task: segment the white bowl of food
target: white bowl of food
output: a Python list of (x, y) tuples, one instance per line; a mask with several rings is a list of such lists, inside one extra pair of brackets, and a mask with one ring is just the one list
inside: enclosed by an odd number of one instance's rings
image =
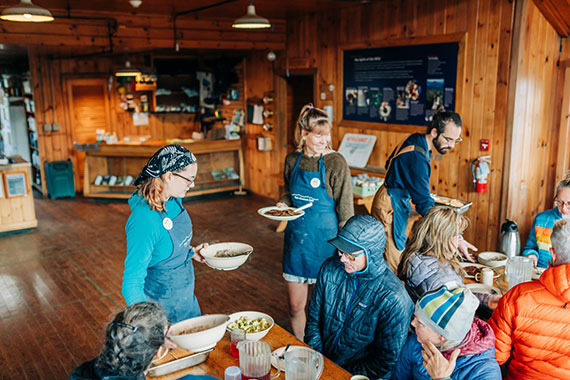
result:
[(227, 242), (225, 243), (218, 243), (210, 245), (200, 251), (200, 253), (209, 265), (219, 270), (232, 270), (236, 269), (245, 263), (250, 255), (253, 251), (253, 247), (245, 243), (233, 242)]
[(480, 264), (486, 265), (490, 267), (496, 267), (505, 266), (508, 259), (508, 257), (502, 253), (498, 252), (486, 251), (488, 252), (482, 252), (478, 254), (478, 260)]
[(228, 331), (230, 331), (237, 328), (242, 329), (246, 332), (246, 339), (256, 341), (264, 337), (274, 325), (274, 321), (272, 317), (265, 313), (253, 311), (244, 311), (231, 314), (230, 317), (230, 321), (227, 326)]
[(221, 340), (225, 333), (226, 327), (231, 318), (227, 315), (223, 314), (214, 314), (212, 315), (205, 315), (181, 321), (171, 326), (168, 335), (179, 347), (191, 352), (199, 352), (213, 347)]

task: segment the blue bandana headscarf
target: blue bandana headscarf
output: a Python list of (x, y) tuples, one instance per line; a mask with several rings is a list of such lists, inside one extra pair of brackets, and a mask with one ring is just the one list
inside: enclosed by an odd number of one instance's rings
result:
[(156, 178), (167, 172), (172, 172), (180, 170), (197, 161), (196, 157), (185, 147), (178, 145), (169, 145), (161, 148), (151, 157), (133, 184), (138, 185), (148, 178)]

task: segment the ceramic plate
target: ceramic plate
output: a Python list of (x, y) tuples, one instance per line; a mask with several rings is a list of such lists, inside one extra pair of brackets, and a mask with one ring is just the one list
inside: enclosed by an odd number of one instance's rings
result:
[[(479, 268), (487, 268), (494, 269), (482, 264), (477, 263), (465, 262), (460, 262), (460, 264), (463, 268), (467, 267), (472, 266)], [(500, 275), (500, 273), (494, 272), (494, 278), (498, 278)], [(468, 274), (464, 277), (467, 278), (474, 279), (474, 276), (468, 275)]]
[[(284, 349), (285, 351), (286, 346), (277, 349), (272, 352), (271, 360), (271, 364), (276, 368), (285, 373), (285, 360), (278, 357), (283, 353)], [(316, 380), (320, 378), (324, 369), (324, 359), (322, 354), (317, 353), (319, 358), (318, 361), (318, 368)], [(305, 346), (293, 346), (293, 345), (289, 347), (288, 352), (296, 350), (302, 348), (309, 348)]]
[[(304, 215), (306, 213), (305, 212), (301, 210), (298, 215), (288, 216), (277, 216), (267, 215), (266, 212), (276, 210), (281, 210), (276, 206), (272, 206), (268, 207), (260, 208), (258, 211), (259, 214), (267, 218), (272, 220), (283, 221), (289, 221), (294, 220)], [(293, 210), (295, 209), (290, 207), (289, 209)]]
[(499, 289), (495, 287), (491, 287), (487, 285), (483, 284), (466, 284), (465, 287), (470, 289), (472, 292), (477, 293), (482, 293), (501, 295), (501, 293)]

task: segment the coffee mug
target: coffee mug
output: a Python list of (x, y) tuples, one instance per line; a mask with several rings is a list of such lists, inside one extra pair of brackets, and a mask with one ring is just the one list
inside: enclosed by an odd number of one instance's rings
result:
[(481, 272), (480, 273), (476, 273), (475, 277), (476, 281), (477, 281), (485, 285), (492, 287), (493, 285), (493, 281), (494, 273), (492, 269), (488, 268), (482, 268)]

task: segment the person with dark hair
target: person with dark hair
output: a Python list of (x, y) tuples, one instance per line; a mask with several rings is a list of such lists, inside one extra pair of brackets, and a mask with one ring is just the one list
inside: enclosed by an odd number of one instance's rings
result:
[[(439, 154), (444, 155), (462, 141), (461, 134), (462, 121), (458, 113), (452, 112), (437, 112), (427, 127), (427, 133), (415, 133), (409, 136), (394, 149), (386, 164), (386, 176), (385, 183), (375, 195), (371, 214), (383, 223), (386, 232), (387, 240), (385, 254), (385, 258), (392, 271), (396, 273), (407, 238), (406, 231), (411, 210), (410, 199), (414, 204), (417, 212), (423, 216), (434, 206), (434, 201), (430, 194), (431, 152), (435, 149)], [(468, 248), (476, 250), (474, 246), (461, 239), (459, 243), (459, 248), (463, 255), (473, 261), (468, 252)]]
[(208, 244), (202, 244), (193, 249), (190, 245), (193, 233), (191, 220), (181, 201), (189, 189), (193, 187), (198, 168), (196, 157), (187, 149), (179, 145), (168, 145), (158, 150), (149, 160), (135, 181), (138, 188), (132, 195), (128, 202), (131, 209), (131, 214), (126, 224), (127, 251), (123, 276), (122, 293), (128, 305), (139, 302), (152, 301), (160, 303), (172, 323), (201, 315), (200, 308), (194, 293), (195, 280), (192, 259), (205, 262), (199, 251)]
[(542, 212), (537, 215), (534, 221), (527, 241), (523, 249), (522, 256), (527, 256), (532, 259), (535, 267), (548, 268), (549, 264), (553, 260), (550, 253), (552, 228), (555, 222), (563, 218), (570, 218), (570, 171), (567, 171), (564, 178), (557, 184), (554, 197), (554, 208)]
[(289, 222), (285, 231), (283, 255), (283, 276), (287, 285), (290, 318), (294, 335), (302, 341), (306, 322), (305, 309), (308, 297), (308, 286), (315, 283), (319, 269), (324, 261), (334, 254), (334, 247), (328, 244), (327, 240), (334, 238), (345, 223), (354, 213), (352, 186), (352, 181), (349, 168), (345, 159), (331, 148), (331, 133), (332, 125), (326, 112), (309, 104), (303, 107), (298, 118), (295, 134), (298, 149), (286, 155), (284, 171), (284, 192), (277, 206), (283, 208), (290, 206), (298, 207), (313, 203), (311, 207), (305, 210), (304, 216)]
[[(83, 363), (71, 373), (68, 380), (146, 380), (145, 374), (161, 346), (165, 344), (168, 327), (168, 320), (164, 311), (159, 304), (148, 302), (142, 302), (131, 305), (116, 315), (112, 322), (107, 326), (105, 344), (101, 354), (91, 361)], [(216, 379), (209, 376), (185, 376), (183, 380), (199, 380)]]
[(570, 220), (564, 218), (555, 222), (552, 229), (550, 253), (552, 261), (550, 267), (544, 271), (538, 280), (521, 283), (515, 286), (504, 295), (489, 321), (497, 337), (496, 348), (496, 357), (499, 364), (507, 367), (507, 380), (531, 379), (551, 380), (558, 379), (570, 379), (570, 226)]
[(321, 268), (311, 298), (305, 335), (305, 342), (350, 372), (364, 375), (372, 379), (383, 379), (389, 377), (407, 337), (409, 325), (413, 311), (413, 304), (404, 287), (385, 263), (383, 253), (386, 241), (382, 224), (373, 217), (359, 215), (350, 218), (337, 237), (328, 242), (337, 249), (338, 254), (326, 260)]

